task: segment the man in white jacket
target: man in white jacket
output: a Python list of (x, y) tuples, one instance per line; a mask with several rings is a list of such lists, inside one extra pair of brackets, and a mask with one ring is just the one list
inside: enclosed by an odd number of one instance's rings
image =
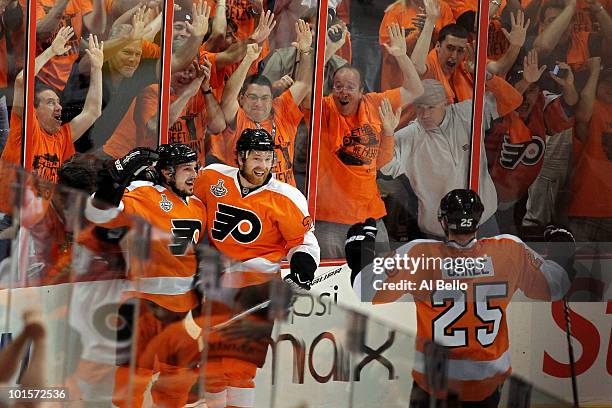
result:
[[(415, 100), (417, 119), (395, 133), (395, 147), (393, 159), (379, 170), (384, 174), (395, 177), (406, 174), (418, 199), (418, 224), (422, 232), (431, 238), (442, 238), (444, 233), (437, 219), (437, 210), (439, 201), (448, 191), (467, 186), (471, 160), (470, 156), (472, 119), (472, 99), (449, 105), (443, 86), (438, 80), (422, 80), (424, 91), (423, 95)], [(522, 100), (520, 94), (501, 78), (488, 74), (487, 81), (487, 92), (485, 97), (483, 125), (485, 129), (489, 128), (493, 120), (517, 108)], [(481, 141), (479, 190), (485, 208), (481, 224), (485, 224), (497, 209), (497, 197), (495, 187), (488, 171), (483, 137)], [(481, 234), (488, 235), (497, 233), (496, 224), (492, 221), (480, 229)]]

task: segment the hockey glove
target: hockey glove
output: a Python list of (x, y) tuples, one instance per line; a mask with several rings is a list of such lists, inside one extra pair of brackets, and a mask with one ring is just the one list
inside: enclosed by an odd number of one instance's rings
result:
[(552, 225), (546, 227), (544, 234), (544, 238), (547, 243), (547, 251), (549, 259), (557, 263), (565, 269), (569, 276), (570, 280), (573, 280), (575, 273), (573, 266), (576, 247), (574, 238), (572, 234), (569, 230)]
[(103, 169), (99, 171), (98, 189), (95, 195), (96, 199), (104, 201), (115, 206), (119, 205), (125, 188), (129, 185), (131, 181), (157, 161), (159, 156), (155, 151), (147, 148), (135, 148), (122, 158), (112, 161), (106, 161)]
[(293, 289), (309, 290), (311, 286), (317, 266), (317, 265), (314, 259), (310, 254), (303, 252), (295, 252), (291, 258), (290, 265), (290, 273), (284, 278), (285, 282), (289, 284)]
[(357, 275), (364, 267), (372, 262), (375, 256), (375, 240), (377, 232), (376, 221), (372, 218), (367, 218), (364, 223), (358, 223), (351, 226), (347, 233), (347, 238), (345, 242), (345, 254), (348, 266), (351, 270), (351, 284)]

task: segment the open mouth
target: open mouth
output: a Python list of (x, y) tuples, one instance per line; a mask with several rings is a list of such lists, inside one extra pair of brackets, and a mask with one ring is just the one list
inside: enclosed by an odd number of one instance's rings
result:
[(454, 69), (456, 66), (457, 65), (455, 61), (447, 61), (446, 64), (449, 69)]
[(255, 176), (260, 178), (264, 176), (265, 175), (265, 171), (253, 171), (253, 173)]
[(57, 124), (61, 123), (61, 113), (60, 113), (53, 115), (53, 119), (57, 122), (59, 123)]

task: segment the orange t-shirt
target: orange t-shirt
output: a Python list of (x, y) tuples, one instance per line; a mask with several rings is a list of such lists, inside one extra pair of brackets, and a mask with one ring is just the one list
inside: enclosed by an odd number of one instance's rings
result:
[(225, 255), (242, 263), (225, 270), (224, 282), (230, 287), (242, 287), (265, 282), (280, 273), (280, 261), (287, 256), (290, 250), (304, 243), (312, 234), (312, 223), (305, 197), (294, 187), (274, 179), (243, 197), (238, 179), (238, 169), (221, 164), (212, 164), (203, 169), (196, 180), (194, 188), (195, 195), (202, 200), (206, 207), (209, 221), (208, 232), (210, 243)]
[(443, 0), (451, 9), (455, 19), (459, 18), (462, 14), (468, 11), (473, 11), (477, 13), (478, 11), (478, 0)]
[[(577, 0), (576, 9), (572, 21), (572, 32), (599, 32), (600, 30), (599, 24), (595, 16), (591, 13), (585, 0)], [(612, 15), (612, 0), (603, 0), (597, 2), (602, 5), (608, 13)]]
[[(41, 43), (37, 43), (37, 55), (50, 46), (60, 28), (70, 26), (74, 28), (74, 35), (67, 44), (71, 48), (65, 55), (55, 56), (41, 69), (38, 78), (47, 84), (54, 87), (60, 91), (64, 89), (72, 68), (73, 64), (79, 56), (79, 45), (81, 37), (83, 33), (83, 16), (91, 12), (93, 8), (91, 0), (70, 0), (61, 18), (60, 23), (47, 41)], [(38, 22), (46, 15), (56, 2), (55, 0), (38, 0), (36, 3), (36, 18)]]
[(382, 93), (370, 93), (363, 95), (356, 114), (350, 117), (343, 116), (338, 110), (332, 96), (324, 97), (319, 157), (319, 170), (315, 219), (325, 221), (346, 224), (361, 222), (369, 217), (380, 218), (386, 214), (385, 206), (380, 196), (376, 182), (376, 170), (384, 165), (393, 157), (394, 137), (381, 137), (382, 123), (378, 110), (383, 98), (387, 97), (396, 111), (401, 105), (400, 89), (396, 88)]
[[(176, 122), (173, 123), (168, 130), (168, 143), (180, 143), (187, 144), (198, 154), (198, 166), (203, 166), (206, 152), (205, 147), (205, 136), (207, 128), (208, 120), (205, 97), (199, 90), (187, 103)], [(159, 102), (158, 85), (151, 85), (144, 90), (139, 97), (138, 100), (134, 118), (138, 129), (137, 133), (138, 145), (143, 145), (148, 146), (151, 142), (151, 137), (145, 125), (150, 119), (158, 116), (158, 104)], [(178, 96), (174, 93), (170, 93), (170, 103), (174, 103)]]
[[(385, 90), (395, 88), (402, 85), (402, 76), (398, 75), (399, 69), (395, 57), (388, 54), (382, 44), (389, 43), (389, 37), (387, 29), (390, 25), (395, 23), (399, 24), (402, 29), (407, 29), (406, 34), (407, 53), (410, 55), (421, 32), (414, 26), (412, 19), (418, 14), (423, 12), (413, 7), (407, 6), (403, 3), (397, 3), (385, 12), (379, 31), (379, 42), (381, 46), (383, 57), (381, 76), (381, 90)], [(435, 40), (440, 29), (445, 26), (455, 22), (451, 9), (447, 4), (442, 2), (440, 5), (440, 16), (435, 26), (432, 39)]]
[[(433, 341), (448, 348), (448, 389), (457, 392), (460, 400), (471, 401), (481, 400), (492, 394), (511, 371), (506, 309), (514, 293), (519, 289), (531, 299), (550, 300), (559, 300), (570, 286), (565, 270), (556, 264), (546, 263), (541, 256), (529, 248), (519, 239), (511, 235), (501, 235), (491, 238), (479, 239), (467, 248), (432, 240), (416, 240), (395, 250), (397, 255), (423, 261), (420, 265), (409, 269), (397, 269), (381, 274), (380, 283), (412, 282), (415, 287), (401, 290), (384, 290), (380, 284), (372, 284), (380, 289), (374, 293), (373, 303), (393, 302), (408, 292), (414, 297), (417, 311), (417, 334), (415, 358), (423, 362), (426, 342)], [(425, 376), (424, 365), (416, 363), (413, 372), (413, 377), (422, 388), (429, 390)], [(452, 288), (438, 288), (440, 283), (457, 285)], [(458, 288), (459, 284), (465, 285), (465, 289)]]
[(422, 79), (435, 79), (441, 82), (444, 86), (448, 97), (449, 103), (454, 103), (461, 102), (468, 99), (472, 99), (473, 93), (473, 80), (471, 74), (467, 72), (463, 64), (456, 67), (452, 74), (447, 76), (442, 69), (438, 58), (437, 49), (432, 49), (429, 53), (426, 60), (427, 70)]
[[(130, 291), (129, 295), (150, 300), (172, 311), (183, 312), (191, 310), (196, 304), (196, 297), (191, 288), (191, 280), (195, 274), (197, 266), (194, 247), (201, 240), (206, 224), (206, 207), (197, 197), (188, 197), (186, 203), (172, 191), (150, 182), (136, 181), (128, 186), (119, 207), (105, 210), (97, 209), (88, 202), (85, 214), (90, 221), (109, 229), (133, 225), (135, 215), (152, 225), (149, 255), (147, 259), (139, 259), (136, 255), (132, 256), (129, 272), (130, 278), (135, 281), (134, 292)], [(178, 278), (175, 280), (163, 280), (165, 278)]]
[(260, 123), (255, 122), (248, 118), (244, 110), (239, 108), (236, 117), (235, 129), (227, 128), (221, 135), (213, 136), (212, 141), (212, 151), (215, 156), (229, 165), (237, 166), (237, 161), (235, 151), (236, 144), (243, 130), (249, 128), (263, 128), (271, 134), (277, 146), (275, 150), (277, 162), (272, 171), (277, 179), (295, 186), (295, 179), (292, 171), (296, 135), (299, 124), (303, 117), (298, 105), (296, 105), (291, 92), (288, 90), (273, 100), (271, 117)]
[[(588, 131), (588, 138), (582, 147), (581, 153), (574, 158), (574, 172), (571, 185), (572, 193), (568, 212), (569, 216), (582, 217), (612, 217), (612, 185), (609, 178), (612, 173), (612, 113), (612, 104), (606, 104), (596, 99), (593, 108), (593, 112)], [(574, 138), (575, 145), (579, 141)]]
[[(32, 132), (27, 139), (28, 145), (27, 147), (25, 168), (32, 171), (36, 175), (47, 181), (54, 183), (58, 183), (58, 172), (62, 163), (72, 156), (75, 152), (74, 145), (72, 139), (72, 133), (69, 124), (62, 125), (57, 133), (53, 135), (49, 134), (40, 127), (36, 114), (32, 115)], [(21, 153), (23, 136), (22, 127), (22, 118), (13, 113), (11, 115), (9, 136), (0, 160), (19, 165), (21, 162)]]

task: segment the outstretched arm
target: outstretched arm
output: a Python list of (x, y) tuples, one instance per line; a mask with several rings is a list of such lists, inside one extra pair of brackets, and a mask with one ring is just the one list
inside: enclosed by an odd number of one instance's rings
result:
[(534, 48), (541, 54), (545, 55), (554, 50), (563, 34), (565, 30), (569, 29), (569, 26), (576, 10), (576, 0), (566, 0), (566, 4), (563, 10), (544, 31), (539, 34), (534, 42)]
[[(43, 66), (55, 56), (61, 55), (70, 50), (70, 47), (65, 44), (72, 38), (74, 32), (72, 27), (62, 27), (58, 32), (50, 47), (49, 47), (36, 57), (35, 61), (34, 76), (35, 76), (39, 73)], [(21, 117), (23, 113), (24, 83), (23, 70), (16, 76), (14, 87), (13, 112), (19, 117)]]
[(84, 107), (80, 114), (73, 119), (69, 124), (72, 134), (73, 142), (81, 137), (85, 131), (91, 127), (97, 118), (101, 115), (102, 95), (102, 76), (103, 54), (103, 42), (99, 43), (96, 36), (90, 34), (89, 43), (89, 47), (86, 51), (90, 61), (90, 84), (85, 102)]
[(311, 46), (312, 42), (312, 34), (307, 23), (302, 20), (298, 20), (295, 24), (297, 35), (296, 42), (292, 44), (300, 54), (300, 60), (295, 80), (289, 89), (294, 100), (295, 104), (299, 106), (311, 89), (312, 85), (312, 79), (314, 56), (314, 52)]
[(440, 13), (438, 0), (424, 0), (426, 11), (426, 15), (425, 22), (411, 55), (411, 59), (419, 75), (423, 76), (427, 70), (426, 61), (430, 48), (431, 41), (436, 22), (439, 19)]
[(390, 39), (388, 44), (383, 44), (389, 54), (395, 58), (403, 76), (403, 82), (400, 89), (401, 99), (401, 104), (406, 105), (413, 102), (417, 98), (423, 94), (423, 87), (418, 73), (413, 63), (406, 53), (406, 46), (405, 37), (403, 31), (397, 23), (393, 23), (388, 28), (389, 35)]
[(588, 128), (593, 112), (593, 108), (596, 95), (597, 85), (600, 73), (601, 65), (601, 57), (594, 57), (587, 60), (590, 71), (589, 77), (585, 85), (580, 94), (580, 100), (576, 109), (576, 135), (581, 142), (586, 142), (588, 134)]
[(249, 68), (258, 58), (261, 50), (257, 44), (249, 44), (247, 47), (247, 52), (242, 62), (226, 83), (222, 97), (221, 106), (228, 126), (234, 128), (239, 105), (238, 98), (241, 88), (246, 78)]
[(509, 46), (505, 53), (496, 61), (492, 61), (488, 63), (488, 71), (504, 78), (514, 64), (525, 41), (527, 30), (530, 24), (529, 18), (525, 23), (525, 16), (523, 10), (518, 10), (516, 14), (511, 14), (511, 31), (509, 32), (504, 28), (502, 26), (502, 32), (509, 42)]

